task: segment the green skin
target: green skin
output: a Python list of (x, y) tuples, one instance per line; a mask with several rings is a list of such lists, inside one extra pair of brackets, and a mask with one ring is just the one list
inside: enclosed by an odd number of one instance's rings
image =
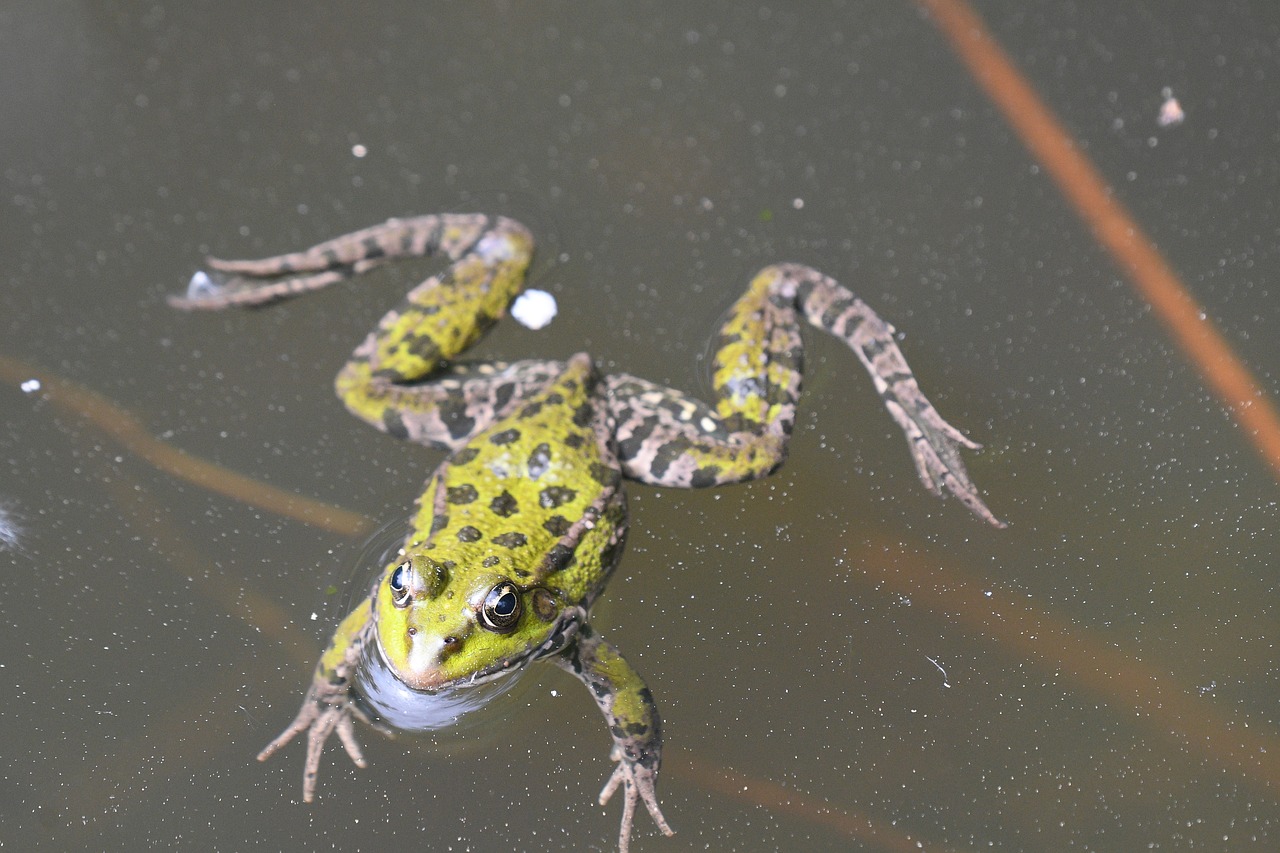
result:
[(258, 755), (264, 760), (301, 732), (309, 733), (303, 799), (312, 801), (322, 746), (334, 732), (358, 767), (366, 765), (354, 735), (353, 718), (364, 719), (352, 675), (374, 647), (409, 689), (431, 691), (502, 677), (539, 658), (553, 661), (587, 686), (606, 718), (617, 766), (599, 798), (603, 805), (619, 787), (625, 792), (619, 849), (627, 851), (636, 804), (642, 802), (663, 834), (672, 833), (657, 804), (655, 785), (661, 754), (660, 718), (647, 686), (621, 655), (587, 624), (590, 609), (620, 557), (628, 523), (622, 479), (673, 487), (713, 486), (767, 476), (783, 462), (800, 392), (802, 352), (799, 317), (846, 342), (869, 372), (883, 403), (905, 434), (922, 481), (933, 493), (951, 492), (987, 523), (1002, 527), (980, 498), (960, 460), (960, 448), (978, 447), (946, 422), (924, 397), (893, 338), (893, 329), (850, 291), (816, 270), (796, 264), (772, 265), (757, 274), (722, 326), (714, 367), (715, 405), (626, 374), (601, 375), (585, 352), (560, 361), (455, 362), (503, 313), (521, 289), (534, 241), (522, 224), (499, 216), (441, 214), (387, 222), (301, 252), (258, 261), (208, 261), (215, 278), (196, 277), (187, 295), (170, 301), (190, 310), (262, 304), (349, 278), (397, 257), (445, 254), (452, 264), (411, 291), (360, 345), (336, 378), (337, 393), (351, 412), (384, 432), (449, 451), (420, 496), (402, 552), (384, 569), (371, 595), (342, 621), (322, 657), (296, 720)]

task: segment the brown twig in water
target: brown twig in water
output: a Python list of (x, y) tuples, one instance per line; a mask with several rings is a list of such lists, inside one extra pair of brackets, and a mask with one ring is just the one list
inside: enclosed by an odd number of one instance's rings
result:
[(685, 750), (675, 751), (668, 749), (663, 770), (670, 776), (686, 779), (701, 788), (734, 799), (762, 807), (772, 814), (793, 815), (811, 824), (825, 826), (874, 850), (917, 853), (922, 850), (955, 848), (937, 848), (908, 833), (864, 815), (834, 807), (771, 781), (746, 775), (722, 766), (718, 766)]
[(87, 420), (117, 441), (128, 451), (168, 474), (250, 505), (349, 537), (356, 537), (370, 532), (375, 527), (371, 520), (359, 514), (267, 485), (210, 462), (194, 457), (151, 436), (134, 415), (97, 393), (75, 383), (11, 358), (0, 355), (0, 378), (15, 384), (34, 377), (40, 381), (50, 402)]
[(965, 0), (915, 0), (932, 17), (970, 73), (1004, 115), (1034, 157), (1041, 162), (1058, 187), (1170, 331), (1176, 341), (1244, 431), (1276, 477), (1280, 479), (1280, 413), (1170, 267), (1057, 118), (1042, 101)]
[[(886, 541), (870, 545), (859, 566), (869, 578), (934, 612), (952, 618), (975, 635), (988, 638), (1010, 653), (1019, 654), (1070, 680), (1080, 689), (1099, 697), (1111, 707), (1144, 724), (1161, 737), (1171, 737), (1185, 749), (1251, 781), (1273, 799), (1280, 790), (1280, 734), (1260, 719), (1251, 719), (1242, 714), (1224, 714), (1205, 699), (1194, 696), (1170, 676), (1047, 611), (986, 596), (981, 581), (951, 564), (936, 570), (929, 568), (934, 558), (924, 559)], [(938, 564), (946, 564), (946, 558), (936, 557)]]

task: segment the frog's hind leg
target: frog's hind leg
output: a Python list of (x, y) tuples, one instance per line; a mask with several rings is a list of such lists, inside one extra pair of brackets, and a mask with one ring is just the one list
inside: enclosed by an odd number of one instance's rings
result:
[(798, 317), (801, 312), (811, 324), (845, 341), (867, 369), (885, 406), (906, 435), (922, 483), (936, 494), (950, 492), (980, 517), (997, 526), (1004, 526), (983, 503), (960, 458), (960, 447), (975, 449), (979, 446), (946, 422), (923, 394), (893, 337), (893, 328), (848, 289), (814, 269), (796, 264), (779, 264), (762, 269), (732, 309), (722, 328), (712, 371), (717, 398), (715, 407), (627, 375), (610, 378), (621, 460), (628, 475), (655, 484), (694, 487), (741, 481), (768, 475), (784, 461), (801, 387), (803, 352)]
[(475, 343), (498, 320), (521, 289), (533, 249), (532, 237), (520, 223), (500, 217), (494, 220), (453, 217), (461, 221), (453, 228), (435, 228), (441, 237), (437, 247), (455, 260), (447, 269), (412, 289), (398, 306), (387, 313), (354, 352), (335, 380), (335, 390), (351, 413), (385, 432), (424, 444), (453, 449), (508, 412), (515, 402), (535, 393), (564, 368), (560, 362), (535, 360), (512, 363), (455, 363), (453, 359)]
[(438, 214), (398, 219), (329, 240), (303, 251), (252, 261), (208, 260), (214, 276), (198, 273), (186, 295), (169, 299), (177, 308), (198, 309), (259, 305), (345, 280), (396, 258), (443, 254), (453, 262), (446, 269), (414, 287), (360, 344), (336, 379), (336, 391), (351, 412), (383, 431), (423, 443), (452, 449), (502, 415), (517, 400), (541, 387), (564, 368), (554, 361), (454, 364), (451, 360), (475, 343), (500, 316), (522, 288), (535, 243), (525, 227), (512, 219), (475, 214)]
[(389, 220), (381, 224), (323, 242), (305, 250), (258, 260), (224, 260), (211, 257), (205, 260), (211, 273), (201, 270), (194, 275), (185, 294), (169, 296), (170, 306), (189, 310), (261, 305), (321, 288), (361, 274), (395, 258), (425, 256), (442, 253), (456, 260), (472, 249), (490, 230), (501, 230), (512, 224), (528, 238), (522, 226), (507, 220), (490, 221), (490, 217), (478, 214), (441, 214)]
[(378, 429), (399, 438), (451, 451), (462, 446), (474, 435), (508, 414), (522, 401), (537, 394), (565, 370), (565, 363), (552, 360), (527, 360), (510, 363), (480, 361), (448, 364), (431, 374), (429, 381), (416, 384), (404, 384), (374, 373), (361, 353), (370, 346), (368, 339), (337, 377), (335, 388), (350, 412)]

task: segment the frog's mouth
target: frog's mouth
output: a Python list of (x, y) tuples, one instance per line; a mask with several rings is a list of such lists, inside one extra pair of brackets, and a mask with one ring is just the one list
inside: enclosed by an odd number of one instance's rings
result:
[(536, 650), (495, 665), (473, 675), (450, 680), (438, 678), (439, 670), (428, 672), (426, 678), (415, 680), (428, 685), (422, 688), (412, 685), (391, 666), (378, 642), (368, 645), (369, 652), (361, 656), (354, 678), (355, 691), (361, 710), (376, 724), (383, 724), (405, 731), (437, 730), (454, 726), (463, 716), (484, 706), (513, 687), (536, 655)]
[(370, 645), (376, 648), (377, 667), (399, 681), (409, 690), (429, 694), (455, 690), (464, 690), (509, 677), (525, 668), (530, 662), (559, 652), (571, 642), (586, 615), (581, 607), (572, 607), (564, 610), (543, 639), (536, 644), (500, 659), (487, 666), (461, 676), (448, 677), (443, 664), (449, 657), (444, 640), (417, 641), (409, 651), (406, 667), (402, 668), (393, 664), (383, 645), (381, 634), (375, 631), (376, 641)]

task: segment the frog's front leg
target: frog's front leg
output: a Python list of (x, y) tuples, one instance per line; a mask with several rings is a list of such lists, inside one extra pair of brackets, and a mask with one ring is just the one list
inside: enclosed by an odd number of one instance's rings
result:
[(343, 620), (316, 667), (312, 683), (293, 722), (258, 754), (258, 761), (264, 761), (303, 731), (307, 731), (307, 755), (304, 771), (303, 801), (311, 802), (314, 798), (319, 765), (324, 744), (332, 734), (337, 734), (346, 752), (357, 766), (363, 768), (366, 763), (354, 733), (354, 717), (372, 723), (353, 702), (351, 679), (373, 625), (370, 616), (370, 600), (366, 600)]
[(601, 805), (606, 804), (616, 790), (622, 788), (625, 800), (619, 838), (619, 852), (627, 853), (637, 803), (642, 801), (663, 835), (675, 834), (661, 813), (656, 796), (656, 782), (661, 760), (661, 727), (659, 715), (649, 690), (640, 677), (613, 647), (596, 634), (589, 625), (582, 625), (574, 643), (552, 660), (574, 675), (588, 688), (604, 715), (614, 742), (611, 758), (619, 763), (598, 798)]

